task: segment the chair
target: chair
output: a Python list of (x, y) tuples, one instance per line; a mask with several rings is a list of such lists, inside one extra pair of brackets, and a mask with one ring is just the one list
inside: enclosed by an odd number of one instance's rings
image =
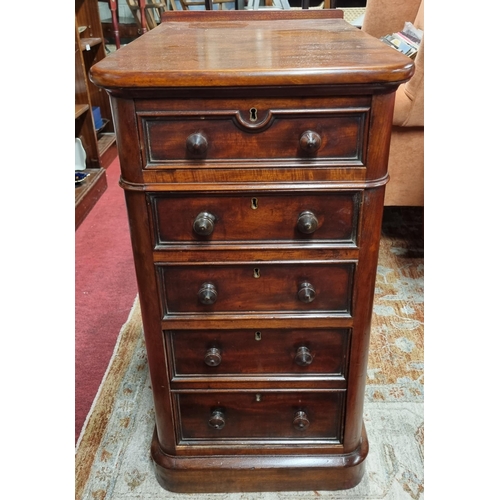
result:
[[(291, 7), (288, 0), (271, 0), (273, 1), (265, 0), (265, 6), (261, 7), (260, 4), (260, 0), (248, 0), (247, 7), (248, 10), (258, 10), (261, 8), (272, 8), (278, 10), (286, 10), (291, 9)], [(308, 8), (309, 4), (309, 0), (307, 0), (307, 7), (303, 7), (305, 2), (302, 2), (302, 8)]]
[[(242, 0), (178, 0), (183, 10), (189, 10), (189, 7), (194, 6), (200, 6), (204, 5), (206, 10), (214, 10), (213, 5), (219, 5), (219, 9), (224, 7), (225, 4), (234, 2), (236, 10), (243, 10), (244, 6)], [(291, 8), (288, 0), (265, 0), (265, 6), (261, 7), (260, 4), (260, 0), (248, 0), (246, 8), (249, 10), (257, 10), (260, 8), (274, 8), (278, 10), (286, 10)], [(301, 6), (304, 10), (309, 8), (309, 0), (301, 0)], [(172, 10), (178, 10), (175, 0), (171, 0)], [(329, 3), (330, 5), (330, 0), (324, 0)]]
[[(424, 41), (422, 40), (415, 61), (415, 73), (409, 82), (400, 86), (396, 93), (396, 97), (389, 160), (389, 170), (390, 180), (386, 189), (385, 206), (424, 206)], [(424, 30), (424, 0), (406, 0), (395, 2), (391, 0), (368, 0), (362, 26), (362, 30), (378, 38), (403, 30), (404, 22), (412, 22), (415, 27)]]
[(116, 49), (120, 49), (120, 41), (119, 22), (117, 10), (117, 0), (99, 0), (97, 1), (105, 2), (108, 6), (110, 10), (111, 16), (111, 20), (113, 31), (114, 40), (115, 40)]
[[(205, 10), (214, 10), (213, 7), (214, 5), (218, 5), (219, 10), (220, 9), (224, 8), (224, 5), (230, 3), (236, 3), (236, 0), (178, 0), (181, 6), (182, 10), (190, 10), (190, 7), (194, 7), (205, 6)], [(179, 10), (175, 0), (171, 0), (172, 10)]]
[(139, 28), (139, 34), (142, 34), (154, 28), (160, 23), (161, 15), (164, 12), (168, 10), (167, 0), (127, 0), (127, 3)]
[[(257, 10), (261, 8), (273, 8), (277, 10), (285, 10), (298, 8), (305, 9), (310, 9), (310, 0), (300, 0), (300, 7), (295, 7), (290, 5), (289, 0), (264, 0), (265, 5), (260, 7), (260, 0), (248, 0), (247, 9), (250, 10)], [(319, 6), (313, 8), (323, 8), (328, 9), (332, 8), (336, 0), (323, 0)]]
[[(244, 10), (243, 0), (127, 0), (127, 3), (139, 28), (139, 34), (142, 34), (156, 27), (161, 21), (161, 14), (169, 10), (167, 2), (169, 2), (172, 10), (177, 12), (179, 9), (178, 2), (182, 10), (189, 10), (192, 6), (198, 11), (197, 7), (205, 6), (205, 10), (214, 10), (214, 5), (218, 5), (218, 9), (223, 9), (226, 4), (234, 3), (236, 10)], [(287, 10), (291, 8), (289, 4), (288, 0), (265, 0), (265, 6), (260, 7), (260, 0), (248, 0), (247, 10), (256, 10), (262, 8), (280, 9)], [(309, 9), (310, 0), (301, 0), (301, 9)], [(335, 3), (335, 0), (324, 0), (323, 4), (324, 8), (330, 8), (330, 5)]]

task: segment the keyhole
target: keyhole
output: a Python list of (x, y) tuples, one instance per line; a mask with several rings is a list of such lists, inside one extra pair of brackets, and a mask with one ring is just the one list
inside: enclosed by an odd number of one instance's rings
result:
[(253, 272), (254, 279), (255, 278), (260, 278), (260, 270), (259, 268), (255, 268)]
[(256, 394), (255, 398), (256, 402), (260, 402), (261, 400), (261, 394)]
[(257, 109), (253, 107), (249, 109), (250, 117), (250, 121), (253, 122), (257, 121)]
[(256, 331), (258, 332), (255, 332), (255, 339), (256, 341), (260, 341), (262, 337), (262, 335), (260, 331)]
[(253, 209), (257, 209), (258, 207), (258, 199), (256, 198), (252, 198), (251, 203), (251, 208)]

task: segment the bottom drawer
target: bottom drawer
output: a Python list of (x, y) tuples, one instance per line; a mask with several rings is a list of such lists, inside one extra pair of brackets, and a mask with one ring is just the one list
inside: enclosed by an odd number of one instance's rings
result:
[(254, 392), (177, 393), (178, 413), (182, 440), (211, 440), (209, 441), (231, 439), (259, 441), (290, 439), (294, 440), (323, 439), (340, 443), (342, 438), (345, 392), (344, 389), (318, 392)]

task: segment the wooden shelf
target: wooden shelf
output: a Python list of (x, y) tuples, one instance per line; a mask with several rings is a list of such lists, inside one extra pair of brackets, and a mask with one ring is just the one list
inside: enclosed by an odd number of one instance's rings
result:
[(94, 206), (107, 188), (107, 182), (106, 173), (103, 168), (94, 168), (83, 171), (89, 174), (87, 178), (80, 184), (75, 186), (75, 229), (77, 229)]
[(101, 163), (103, 168), (107, 168), (117, 155), (116, 138), (115, 133), (104, 133), (98, 135), (98, 147), (99, 155), (101, 159)]
[(87, 49), (87, 47), (91, 47), (96, 46), (100, 44), (102, 44), (103, 39), (94, 37), (92, 38), (81, 38), (80, 41), (80, 46), (82, 51), (88, 50)]
[(114, 145), (116, 141), (116, 137), (114, 133), (101, 133), (103, 134), (99, 134), (98, 142), (98, 146), (99, 154), (102, 156), (107, 150), (109, 148)]
[(86, 111), (90, 109), (90, 106), (87, 104), (76, 104), (75, 107), (75, 119), (76, 119), (80, 116)]

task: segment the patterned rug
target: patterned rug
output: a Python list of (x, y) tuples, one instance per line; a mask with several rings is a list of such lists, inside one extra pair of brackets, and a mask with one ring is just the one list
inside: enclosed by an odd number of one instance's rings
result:
[(149, 448), (154, 426), (154, 415), (138, 301), (134, 302), (128, 321), (122, 328), (114, 354), (86, 422), (76, 448), (76, 500), (184, 499), (189, 500), (315, 500), (319, 498), (369, 500), (424, 499), (423, 462), (424, 428), (423, 406), (424, 398), (423, 364), (424, 360), (423, 337), (423, 209), (386, 208), (384, 220), (378, 269), (364, 412), (364, 418), (370, 446), (365, 475), (360, 484), (351, 490), (336, 492), (322, 491), (300, 492), (210, 494), (174, 494), (161, 488), (155, 478), (149, 454)]

